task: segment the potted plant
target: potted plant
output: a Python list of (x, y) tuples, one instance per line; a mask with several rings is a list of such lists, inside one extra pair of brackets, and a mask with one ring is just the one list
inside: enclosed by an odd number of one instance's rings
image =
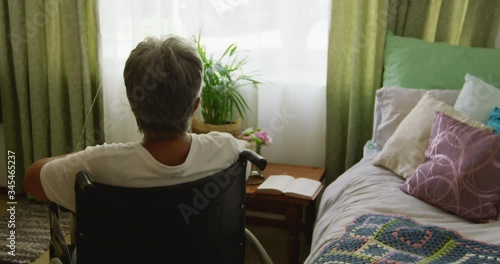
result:
[(240, 92), (240, 88), (245, 85), (251, 85), (256, 88), (260, 82), (256, 80), (252, 74), (244, 74), (242, 68), (247, 62), (247, 57), (241, 58), (238, 55), (237, 45), (234, 43), (228, 46), (219, 59), (215, 59), (207, 54), (205, 46), (201, 46), (200, 35), (196, 40), (198, 51), (204, 65), (204, 85), (201, 92), (201, 101), (200, 105), (203, 122), (194, 117), (191, 130), (195, 133), (206, 133), (213, 131), (228, 132), (235, 136), (239, 134), (241, 125), (241, 121), (244, 117), (246, 112), (250, 109)]

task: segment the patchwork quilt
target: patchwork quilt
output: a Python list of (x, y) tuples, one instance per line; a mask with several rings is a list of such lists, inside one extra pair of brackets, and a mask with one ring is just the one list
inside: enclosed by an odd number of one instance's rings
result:
[(463, 238), (457, 232), (436, 226), (422, 225), (408, 218), (402, 216), (371, 214), (366, 214), (359, 217), (350, 225), (346, 228), (346, 232), (342, 237), (327, 244), (318, 256), (314, 259), (313, 263), (413, 263), (500, 263), (500, 245), (493, 245)]

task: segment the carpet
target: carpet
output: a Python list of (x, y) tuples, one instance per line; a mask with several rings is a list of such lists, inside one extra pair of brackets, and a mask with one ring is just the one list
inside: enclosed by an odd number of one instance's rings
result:
[[(15, 222), (11, 221), (9, 226), (9, 219), (12, 215), (10, 214), (0, 216), (0, 238), (2, 250), (0, 252), (0, 263), (29, 263), (37, 259), (49, 248), (50, 236), (49, 213), (48, 204), (40, 203), (33, 201), (24, 201), (15, 205)], [(70, 217), (70, 213), (60, 212), (60, 225), (65, 235), (69, 233)], [(15, 240), (15, 252), (9, 246), (11, 240)], [(15, 231), (15, 239), (8, 239), (11, 235), (10, 231)], [(15, 223), (15, 228), (11, 225)], [(14, 256), (8, 253), (16, 254)]]

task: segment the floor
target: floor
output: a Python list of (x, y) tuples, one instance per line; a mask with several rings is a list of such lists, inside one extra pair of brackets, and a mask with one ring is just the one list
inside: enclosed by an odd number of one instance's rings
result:
[[(261, 226), (253, 226), (246, 226), (259, 240), (275, 264), (287, 263), (287, 234), (286, 230)], [(300, 247), (301, 253), (300, 251), (299, 263), (303, 263), (309, 252), (309, 246), (306, 245), (305, 239), (303, 233), (301, 235)], [(6, 194), (3, 191), (0, 195), (0, 215), (6, 214), (7, 202)], [(49, 263), (49, 255), (47, 250), (43, 255), (32, 263), (37, 264), (45, 264)]]

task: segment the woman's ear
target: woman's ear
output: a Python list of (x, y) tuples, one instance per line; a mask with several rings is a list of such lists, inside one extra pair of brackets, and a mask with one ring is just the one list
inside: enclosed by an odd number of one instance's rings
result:
[(193, 113), (198, 109), (200, 101), (201, 100), (199, 96), (195, 99), (195, 103)]

